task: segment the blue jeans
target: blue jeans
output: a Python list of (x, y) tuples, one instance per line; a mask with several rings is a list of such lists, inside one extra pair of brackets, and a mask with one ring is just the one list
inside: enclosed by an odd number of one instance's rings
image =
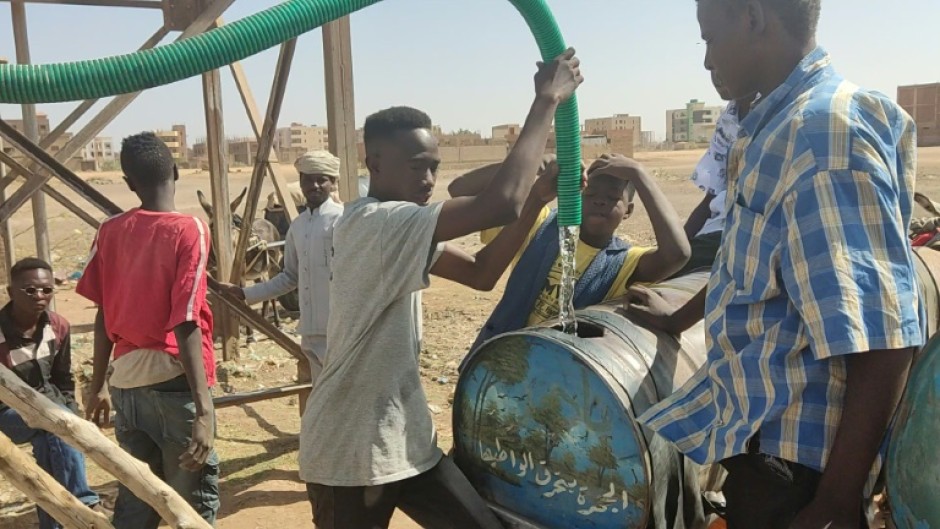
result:
[[(85, 460), (83, 454), (49, 432), (30, 428), (15, 410), (8, 408), (0, 412), (0, 430), (16, 444), (32, 443), (33, 453), (38, 465), (85, 505), (90, 506), (97, 504), (100, 500), (97, 494), (90, 490), (86, 478)], [(62, 529), (61, 525), (41, 509), (37, 508), (40, 529)]]
[[(195, 413), (195, 405), (186, 379), (182, 376), (169, 381), (149, 386), (129, 389), (111, 388), (111, 395), (115, 413), (115, 431), (118, 442), (123, 449), (148, 465), (154, 473), (168, 484), (210, 524), (214, 524), (220, 504), (218, 484), (219, 478), (219, 459), (214, 449), (201, 471), (190, 472), (179, 467), (179, 459), (189, 446)], [(157, 529), (161, 517), (147, 504), (135, 496), (121, 483), (115, 506), (113, 524), (116, 529)]]

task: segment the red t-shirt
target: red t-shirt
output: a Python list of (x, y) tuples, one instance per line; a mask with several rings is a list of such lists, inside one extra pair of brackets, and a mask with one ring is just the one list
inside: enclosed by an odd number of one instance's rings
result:
[(205, 370), (210, 388), (215, 384), (215, 366), (212, 330), (213, 317), (206, 299), (207, 287), (207, 263), (211, 236), (206, 223), (195, 217), (174, 212), (153, 212), (135, 208), (105, 221), (98, 230), (85, 271), (76, 288), (78, 294), (103, 307), (108, 335), (115, 345), (114, 358), (138, 349), (160, 350), (178, 358), (179, 350), (173, 329), (181, 323), (193, 321), (201, 328)]

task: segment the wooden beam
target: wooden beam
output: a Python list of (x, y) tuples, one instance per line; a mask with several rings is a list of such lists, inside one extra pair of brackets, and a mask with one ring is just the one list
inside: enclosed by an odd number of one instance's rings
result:
[[(0, 274), (0, 284), (9, 280), (11, 274), (11, 270), (16, 261), (15, 242), (11, 224), (7, 221), (2, 221), (0, 224), (0, 243), (3, 247), (3, 262), (0, 264), (3, 268)], [(7, 199), (5, 183), (0, 183), (0, 204), (4, 203)], [(6, 181), (6, 165), (0, 161), (0, 182)], [(2, 136), (0, 136), (0, 153), (3, 153), (4, 143)]]
[[(72, 139), (56, 153), (55, 158), (61, 162), (67, 160), (82, 149), (127, 107), (135, 99), (143, 92), (135, 92), (114, 97), (109, 103), (78, 132), (74, 135)], [(214, 24), (215, 21), (235, 0), (215, 0), (187, 29), (175, 39), (177, 41), (194, 36), (203, 32)], [(40, 173), (41, 177), (47, 180), (52, 176)]]
[(4, 475), (13, 485), (54, 519), (64, 526), (79, 529), (114, 529), (108, 518), (104, 514), (94, 511), (80, 501), (37, 464), (35, 460), (17, 448), (10, 438), (0, 432), (0, 474)]
[(213, 402), (215, 409), (219, 409), (247, 404), (260, 401), (300, 394), (304, 392), (312, 389), (312, 385), (308, 383), (306, 384), (298, 384), (249, 392), (227, 395), (214, 398)]
[(147, 464), (124, 451), (106, 436), (93, 424), (78, 417), (27, 385), (15, 374), (4, 366), (0, 366), (0, 400), (18, 413), (29, 427), (52, 433), (82, 452), (105, 470), (113, 475), (138, 498), (150, 505), (168, 525), (176, 529), (211, 529), (210, 525), (168, 484), (154, 474)]
[(323, 44), (329, 136), (329, 147), (331, 152), (341, 159), (340, 198), (345, 202), (359, 198), (358, 183), (358, 153), (355, 123), (354, 97), (350, 20), (347, 16), (331, 22), (323, 26)]
[[(236, 61), (230, 65), (231, 71), (251, 125), (255, 138), (260, 142), (262, 130), (264, 125), (255, 99), (240, 62)], [(294, 210), (289, 204), (293, 204), (286, 183), (276, 170), (273, 164), (279, 164), (280, 160), (273, 151), (268, 158), (270, 162), (267, 166), (267, 170), (274, 186), (276, 195), (284, 207), (284, 212), (289, 223), (295, 217)], [(224, 23), (220, 17), (216, 24), (220, 26)]]
[(306, 361), (306, 357), (302, 352), (298, 343), (292, 339), (242, 301), (232, 297), (215, 289), (210, 283), (211, 298), (210, 303), (214, 307), (221, 303), (243, 320), (245, 324), (249, 325), (267, 336), (275, 343), (297, 359)]
[[(213, 205), (213, 246), (215, 255), (216, 277), (227, 278), (231, 275), (233, 262), (232, 215), (229, 204), (228, 160), (226, 139), (224, 134), (221, 79), (220, 70), (213, 70), (202, 74), (205, 114), (207, 135), (206, 140), (210, 175), (211, 197)], [(236, 358), (238, 343), (238, 322), (225, 307), (219, 307), (216, 313), (216, 322), (221, 333), (223, 360), (228, 361)], [(243, 225), (246, 230), (251, 228)]]
[(0, 119), (0, 133), (8, 142), (19, 150), (29, 159), (44, 171), (44, 173), (33, 173), (27, 181), (4, 203), (0, 205), (0, 221), (6, 220), (25, 203), (27, 199), (44, 186), (53, 175), (58, 176), (62, 182), (107, 214), (112, 215), (122, 212), (120, 208), (92, 186), (83, 180), (57, 160), (25, 137), (4, 121)]
[(16, 487), (54, 519), (64, 526), (85, 529), (114, 529), (109, 520), (104, 514), (96, 512), (81, 502), (36, 463), (34, 459), (19, 450), (9, 437), (0, 432), (0, 472)]
[[(246, 207), (243, 219), (243, 226), (250, 226), (254, 220), (260, 197), (265, 174), (270, 168), (269, 158), (273, 144), (285, 92), (296, 47), (296, 39), (292, 39), (282, 44), (275, 72), (262, 131), (258, 143), (258, 148), (255, 159), (252, 176), (247, 195)], [(233, 258), (233, 267), (230, 281), (235, 284), (240, 284), (244, 271), (244, 262), (251, 230), (241, 229)]]
[[(12, 229), (12, 225), (7, 220), (0, 223), (0, 239), (4, 248), (3, 255), (3, 263), (0, 263), (3, 267), (3, 274), (0, 274), (0, 282), (8, 281), (10, 277), (12, 267), (16, 261), (15, 240)], [(4, 163), (0, 163), (0, 204), (5, 203), (7, 196), (5, 188), (8, 184), (6, 175), (7, 167)], [(4, 152), (4, 140), (0, 136), (0, 153)], [(0, 57), (0, 65), (7, 64), (7, 58)]]
[[(162, 0), (19, 0), (25, 3), (86, 6), (101, 7), (122, 7), (141, 8), (162, 9)], [(0, 0), (0, 2), (10, 3), (11, 1), (15, 3), (17, 0)]]
[[(58, 202), (87, 223), (96, 228), (100, 226), (100, 222), (75, 203), (70, 200), (57, 190), (53, 188), (47, 183), (42, 188), (43, 192)], [(15, 168), (19, 172), (12, 174), (14, 180), (17, 177), (24, 177), (28, 179), (35, 178), (33, 172), (27, 169), (11, 157), (0, 150), (0, 162)], [(0, 197), (5, 198), (5, 182), (0, 182)], [(0, 143), (4, 137), (0, 134)]]
[[(45, 198), (42, 192), (39, 190), (31, 195), (33, 222), (33, 228), (35, 239), (36, 255), (42, 259), (51, 263), (51, 254)], [(31, 60), (29, 46), (25, 3), (21, 0), (13, 0), (11, 7), (16, 58), (18, 64), (30, 64)], [(34, 104), (21, 104), (23, 123), (26, 137), (33, 142), (39, 142), (36, 108)]]
[(83, 208), (58, 191), (47, 184), (43, 189), (44, 193), (64, 207), (86, 223), (97, 230), (101, 224), (100, 220), (91, 215)]

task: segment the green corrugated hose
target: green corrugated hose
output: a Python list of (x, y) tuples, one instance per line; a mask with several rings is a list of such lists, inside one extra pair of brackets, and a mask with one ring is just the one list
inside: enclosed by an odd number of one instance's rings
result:
[[(49, 103), (99, 98), (138, 91), (175, 82), (221, 67), (263, 51), (327, 23), (376, 3), (381, 0), (290, 0), (227, 25), (172, 44), (124, 55), (85, 61), (40, 65), (0, 65), (0, 103)], [(581, 218), (580, 181), (580, 130), (576, 99), (572, 97), (556, 111), (557, 156), (562, 170), (559, 179), (559, 223), (563, 226), (578, 226)], [(565, 44), (552, 14), (544, 0), (510, 0), (525, 19), (538, 44), (543, 60), (551, 60), (565, 50)]]

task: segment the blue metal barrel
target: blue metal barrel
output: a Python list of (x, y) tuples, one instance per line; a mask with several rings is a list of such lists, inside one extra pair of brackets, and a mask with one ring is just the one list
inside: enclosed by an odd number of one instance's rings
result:
[[(497, 511), (510, 514), (519, 527), (554, 529), (645, 527), (650, 515), (650, 486), (657, 469), (649, 452), (650, 433), (637, 423), (636, 417), (681, 386), (705, 361), (704, 333), (700, 323), (680, 338), (642, 328), (623, 316), (615, 303), (578, 311), (579, 335), (568, 335), (547, 325), (500, 335), (481, 345), (466, 358), (457, 386), (454, 403), (454, 452), (457, 462), (480, 493)], [(707, 273), (696, 273), (653, 287), (675, 304), (681, 305), (706, 284)]]
[(940, 296), (938, 292), (940, 269), (940, 252), (928, 249), (917, 249), (915, 262), (925, 310), (927, 332), (932, 338), (916, 356), (915, 360), (890, 438), (885, 468), (885, 479), (893, 525), (898, 529), (921, 529), (940, 528), (940, 449), (936, 446), (940, 435), (940, 337), (936, 334), (940, 326)]

